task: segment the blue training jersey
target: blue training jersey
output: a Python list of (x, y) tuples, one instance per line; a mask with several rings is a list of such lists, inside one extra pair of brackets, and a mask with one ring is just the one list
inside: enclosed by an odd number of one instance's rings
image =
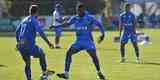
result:
[(74, 24), (74, 29), (76, 32), (76, 40), (79, 41), (93, 41), (92, 32), (94, 25), (98, 27), (103, 34), (104, 34), (104, 30), (105, 32), (103, 25), (92, 16), (86, 14), (86, 15), (82, 17), (78, 16), (75, 16), (71, 18), (68, 22), (69, 25)]
[(131, 12), (122, 12), (124, 13), (120, 14), (120, 21), (122, 28), (123, 26), (123, 31), (126, 32), (136, 32), (134, 31), (135, 27), (135, 23), (136, 19), (134, 14)]
[(17, 28), (16, 33), (16, 37), (17, 43), (20, 43), (26, 45), (35, 45), (36, 33), (37, 31), (39, 33), (41, 37), (45, 40), (48, 40), (45, 35), (40, 25), (39, 24), (36, 16), (29, 16), (25, 18), (24, 18), (20, 24)]

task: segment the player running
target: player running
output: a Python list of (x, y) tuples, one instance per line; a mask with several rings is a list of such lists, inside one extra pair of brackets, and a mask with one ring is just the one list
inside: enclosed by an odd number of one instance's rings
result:
[(55, 32), (55, 48), (61, 48), (60, 44), (60, 40), (62, 29), (63, 28), (59, 25), (63, 25), (62, 24), (64, 20), (63, 19), (63, 12), (61, 4), (56, 4), (55, 9), (53, 13), (53, 18), (52, 25), (57, 27), (54, 28)]
[(101, 24), (95, 19), (91, 16), (87, 14), (85, 14), (85, 7), (82, 3), (80, 6), (79, 4), (77, 11), (78, 9), (78, 15), (71, 18), (68, 22), (64, 23), (64, 25), (69, 25), (74, 24), (74, 28), (76, 32), (76, 41), (71, 45), (66, 54), (65, 65), (64, 73), (61, 73), (57, 74), (58, 77), (66, 79), (70, 79), (69, 78), (70, 65), (72, 61), (72, 55), (77, 53), (83, 50), (86, 50), (88, 54), (89, 54), (92, 59), (97, 71), (98, 77), (102, 80), (106, 80), (105, 77), (101, 71), (98, 57), (97, 56), (95, 45), (93, 41), (92, 33), (93, 27), (93, 25), (99, 26), (98, 27), (100, 30), (102, 35), (101, 35), (99, 40), (98, 43), (101, 43), (104, 39), (105, 35), (105, 31), (103, 25)]
[(120, 37), (121, 35), (120, 39), (120, 43), (121, 43), (120, 47), (121, 57), (121, 61), (122, 63), (125, 62), (125, 46), (128, 42), (129, 38), (130, 39), (132, 43), (135, 50), (136, 56), (136, 62), (139, 63), (140, 63), (139, 50), (137, 43), (136, 27), (136, 19), (134, 14), (130, 11), (131, 7), (131, 4), (126, 4), (125, 7), (125, 12), (123, 12), (120, 16)]
[(42, 71), (41, 77), (47, 77), (55, 73), (53, 72), (55, 71), (48, 71), (47, 69), (47, 65), (45, 55), (42, 49), (37, 46), (36, 43), (35, 39), (36, 37), (36, 33), (37, 31), (42, 38), (49, 46), (51, 48), (53, 48), (53, 46), (49, 41), (45, 35), (42, 29), (41, 30), (41, 26), (38, 23), (37, 17), (38, 13), (38, 6), (36, 5), (31, 5), (29, 9), (29, 13), (30, 15), (23, 19), (19, 26), (18, 27), (16, 31), (16, 38), (17, 44), (16, 46), (19, 52), (20, 52), (23, 59), (25, 63), (25, 73), (27, 80), (32, 80), (31, 73), (31, 56), (33, 56), (35, 58), (39, 58), (40, 64)]

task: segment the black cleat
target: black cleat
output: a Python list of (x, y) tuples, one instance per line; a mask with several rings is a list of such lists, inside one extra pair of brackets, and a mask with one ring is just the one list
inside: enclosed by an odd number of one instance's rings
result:
[(56, 75), (60, 78), (66, 79), (69, 79), (69, 75), (64, 73), (61, 73)]
[(54, 48), (59, 49), (62, 47), (57, 46)]
[(60, 49), (62, 47), (60, 45), (56, 45), (55, 47), (56, 49)]
[(101, 73), (103, 72), (98, 72), (98, 76), (100, 80), (107, 80), (103, 74)]

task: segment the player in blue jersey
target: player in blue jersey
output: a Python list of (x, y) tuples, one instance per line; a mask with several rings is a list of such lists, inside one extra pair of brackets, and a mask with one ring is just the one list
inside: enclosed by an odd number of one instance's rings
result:
[(38, 32), (39, 34), (42, 38), (49, 46), (51, 48), (53, 48), (53, 46), (49, 41), (45, 35), (42, 29), (41, 30), (41, 26), (38, 23), (37, 17), (38, 13), (38, 6), (36, 5), (32, 5), (29, 10), (30, 15), (23, 19), (19, 26), (18, 27), (16, 31), (16, 38), (17, 44), (16, 46), (22, 57), (25, 63), (25, 73), (27, 80), (32, 80), (31, 73), (31, 56), (33, 56), (35, 58), (39, 58), (40, 64), (42, 70), (42, 74), (41, 77), (46, 77), (54, 73), (54, 71), (48, 71), (47, 69), (47, 65), (45, 55), (42, 49), (37, 46), (36, 43), (35, 38), (36, 40), (36, 33)]
[(105, 77), (101, 71), (98, 57), (97, 56), (96, 50), (92, 35), (93, 25), (99, 26), (98, 27), (100, 30), (102, 34), (99, 39), (98, 43), (101, 43), (104, 39), (105, 35), (105, 31), (103, 25), (98, 22), (100, 21), (98, 21), (91, 16), (85, 13), (85, 7), (82, 3), (80, 6), (79, 4), (77, 11), (78, 9), (78, 15), (71, 18), (68, 22), (64, 23), (64, 25), (69, 25), (74, 24), (74, 28), (76, 32), (76, 41), (71, 45), (66, 54), (65, 63), (65, 68), (64, 73), (60, 73), (56, 75), (61, 78), (68, 79), (69, 77), (70, 65), (72, 61), (72, 55), (73, 55), (81, 51), (82, 50), (86, 50), (88, 54), (89, 54), (92, 59), (97, 71), (98, 77), (102, 80), (106, 80)]
[(60, 4), (56, 4), (55, 9), (53, 13), (53, 18), (52, 25), (57, 27), (54, 28), (55, 32), (55, 48), (61, 48), (60, 44), (60, 40), (62, 29), (63, 28), (59, 25), (63, 25), (62, 24), (64, 20), (63, 21), (63, 17), (64, 11), (63, 13), (62, 5)]
[(139, 49), (137, 43), (136, 27), (136, 19), (134, 14), (130, 11), (131, 7), (131, 4), (126, 4), (125, 7), (125, 12), (123, 12), (120, 16), (120, 37), (121, 35), (120, 40), (121, 45), (120, 46), (121, 58), (121, 62), (125, 62), (125, 46), (128, 42), (129, 38), (130, 39), (132, 43), (135, 50), (136, 55), (136, 59), (137, 63), (140, 63), (139, 53)]

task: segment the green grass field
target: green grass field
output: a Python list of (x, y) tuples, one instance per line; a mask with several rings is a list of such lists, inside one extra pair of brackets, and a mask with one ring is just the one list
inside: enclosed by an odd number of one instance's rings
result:
[[(152, 42), (153, 43), (147, 46), (140, 46), (141, 57), (142, 59), (142, 64), (136, 64), (135, 61), (134, 49), (132, 47), (130, 43), (126, 46), (127, 61), (123, 64), (119, 62), (120, 58), (119, 51), (119, 44), (113, 42), (113, 37), (118, 35), (118, 32), (108, 32), (106, 33), (106, 37), (103, 43), (99, 44), (96, 43), (98, 56), (99, 56), (100, 61), (103, 72), (109, 77), (109, 80), (160, 80), (160, 39), (159, 34), (160, 36), (160, 30), (149, 29), (151, 30), (145, 29), (147, 30), (141, 30), (143, 31), (151, 37)], [(15, 37), (3, 36), (4, 37), (0, 37), (0, 80), (25, 80), (25, 75), (24, 77), (23, 69), (24, 65), (22, 60), (21, 57), (17, 51), (15, 51)], [(62, 49), (49, 49), (42, 39), (38, 38), (37, 41), (38, 41), (38, 45), (43, 48), (47, 56), (48, 68), (57, 72), (63, 72), (64, 64), (65, 53), (70, 44), (74, 41), (74, 33), (72, 32), (64, 32), (63, 35), (64, 35), (61, 40), (63, 47)], [(96, 71), (94, 65), (93, 65), (91, 60), (87, 53), (85, 51), (81, 51), (79, 55), (78, 54), (73, 56), (73, 62), (71, 68), (70, 76), (70, 80), (97, 80), (96, 75)], [(37, 59), (33, 59), (32, 62), (32, 66), (33, 80), (39, 80), (40, 71), (40, 67)], [(94, 35), (95, 41), (98, 36), (99, 32), (94, 32)], [(50, 80), (63, 80), (56, 77), (58, 76), (52, 76), (54, 77)], [(50, 35), (49, 38), (52, 42), (54, 42), (54, 38)]]

